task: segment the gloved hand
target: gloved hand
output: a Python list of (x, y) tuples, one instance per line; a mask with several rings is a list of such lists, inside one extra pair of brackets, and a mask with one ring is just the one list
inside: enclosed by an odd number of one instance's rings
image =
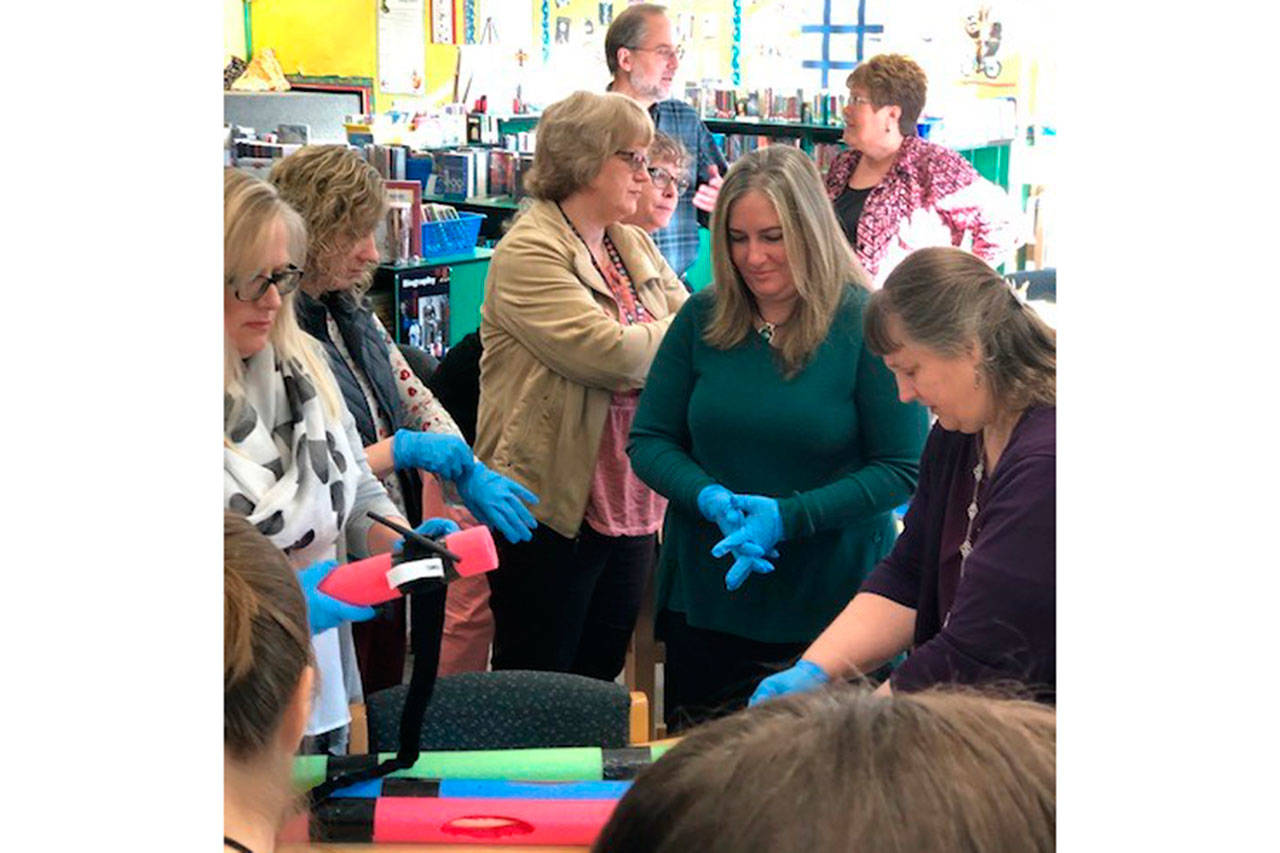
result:
[(532, 531), (537, 525), (537, 521), (524, 504), (536, 504), (540, 501), (537, 496), (519, 484), (490, 470), (477, 460), (470, 470), (456, 481), (457, 489), (465, 505), (480, 523), (497, 530), (511, 543), (532, 540)]
[(335, 568), (338, 564), (334, 559), (317, 562), (299, 572), (299, 581), (305, 597), (311, 634), (315, 635), (338, 626), (345, 621), (358, 622), (370, 620), (376, 614), (373, 607), (354, 605), (341, 601), (319, 590), (318, 586)]
[(810, 690), (829, 682), (830, 678), (819, 666), (802, 658), (789, 669), (767, 677), (758, 686), (748, 702), (750, 707), (766, 700), (791, 693)]
[(735, 559), (725, 578), (726, 590), (731, 591), (738, 589), (752, 572), (764, 574), (772, 572), (775, 568), (772, 563), (760, 556), (753, 556), (734, 551)]
[(400, 429), (394, 434), (392, 447), (393, 463), (396, 470), (415, 468), (424, 470), (455, 482), (474, 465), (474, 457), (471, 450), (461, 438), (450, 434), (427, 433), (414, 430)]
[[(450, 519), (442, 518), (429, 518), (414, 529), (416, 533), (428, 538), (437, 539), (459, 530), (459, 525)], [(404, 540), (402, 539), (393, 544), (392, 554), (398, 554), (403, 550)]]
[(730, 506), (743, 514), (743, 522), (738, 529), (728, 534), (713, 547), (712, 554), (717, 558), (732, 552), (736, 559), (726, 577), (726, 588), (731, 591), (737, 589), (751, 572), (766, 573), (773, 571), (773, 565), (762, 558), (767, 555), (776, 556), (775, 544), (782, 539), (782, 524), (777, 499), (753, 495), (732, 495)]
[(698, 509), (707, 520), (717, 524), (723, 536), (727, 536), (735, 531), (742, 525), (744, 517), (741, 511), (733, 507), (731, 503), (733, 495), (727, 488), (718, 484), (713, 484), (705, 487), (698, 493), (697, 500)]

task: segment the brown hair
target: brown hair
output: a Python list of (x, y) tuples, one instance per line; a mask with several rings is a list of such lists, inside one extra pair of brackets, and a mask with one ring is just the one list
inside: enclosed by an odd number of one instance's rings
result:
[(730, 349), (753, 333), (753, 300), (732, 259), (728, 235), (730, 207), (749, 191), (759, 191), (770, 201), (778, 214), (792, 275), (799, 298), (793, 315), (780, 331), (778, 352), (786, 378), (797, 374), (825, 339), (845, 288), (851, 284), (866, 287), (865, 276), (852, 258), (814, 162), (797, 148), (773, 144), (741, 156), (729, 170), (720, 189), (711, 222), (711, 248), (714, 284), (713, 308), (703, 339), (716, 349)]
[(869, 350), (882, 357), (896, 351), (903, 343), (892, 339), (887, 325), (890, 315), (898, 317), (908, 337), (944, 357), (959, 357), (976, 343), (983, 357), (979, 368), (989, 383), (995, 404), (1008, 411), (1019, 411), (1031, 405), (1056, 405), (1056, 333), (1031, 308), (1022, 303), (996, 271), (978, 257), (955, 247), (932, 247), (914, 251), (889, 274), (882, 289), (873, 294), (864, 312), (864, 337)]
[[(388, 207), (384, 179), (357, 152), (343, 145), (308, 145), (276, 163), (270, 171), (269, 180), (279, 189), (281, 196), (305, 218), (309, 241), (305, 268), (308, 278), (324, 280), (328, 278), (334, 265), (353, 244), (375, 230), (386, 214)], [(371, 273), (352, 290), (357, 297), (366, 292), (372, 281)]]
[(916, 122), (924, 107), (927, 93), (927, 78), (922, 68), (909, 57), (899, 54), (880, 54), (858, 64), (848, 76), (846, 84), (851, 90), (855, 85), (866, 89), (874, 107), (879, 109), (887, 105), (900, 106), (899, 129), (903, 137), (917, 136)]
[(666, 6), (649, 3), (639, 3), (629, 7), (613, 19), (605, 35), (604, 47), (607, 67), (611, 75), (616, 75), (619, 69), (617, 53), (620, 48), (634, 48), (648, 35), (648, 23), (654, 15), (666, 14)]
[(843, 685), (776, 699), (696, 729), (640, 775), (618, 805), (592, 849), (612, 853), (682, 853), (686, 851), (768, 853), (855, 850), (859, 853), (953, 853), (957, 851), (1052, 851), (1055, 846), (1056, 721), (1052, 707), (955, 692), (931, 692), (879, 698), (860, 686)]
[(295, 574), (283, 553), (242, 516), (224, 509), (224, 746), (231, 758), (247, 762), (262, 752), (279, 728), (286, 708), (312, 655), (305, 601)]
[(557, 202), (562, 201), (591, 182), (601, 170), (607, 158), (627, 146), (638, 145), (646, 150), (653, 138), (654, 126), (648, 112), (631, 98), (621, 94), (578, 91), (548, 107), (539, 118), (533, 167), (525, 178), (525, 189), (535, 198)]

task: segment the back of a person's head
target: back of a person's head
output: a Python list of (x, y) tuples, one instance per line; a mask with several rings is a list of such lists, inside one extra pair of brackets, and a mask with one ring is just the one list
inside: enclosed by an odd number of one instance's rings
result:
[(269, 750), (312, 657), (305, 601), (297, 579), (284, 554), (240, 514), (224, 510), (224, 747), (229, 758), (242, 762), (251, 762)]
[(967, 851), (1045, 851), (1055, 849), (1055, 711), (1031, 702), (938, 692), (878, 698), (864, 688), (843, 686), (779, 698), (696, 729), (641, 775), (621, 801), (592, 850), (610, 853), (690, 851), (748, 853), (825, 853), (832, 850), (865, 853), (963, 853)]

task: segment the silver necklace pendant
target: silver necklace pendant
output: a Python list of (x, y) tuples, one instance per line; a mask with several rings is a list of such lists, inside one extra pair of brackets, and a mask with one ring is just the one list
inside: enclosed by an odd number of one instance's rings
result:
[(771, 323), (765, 322), (757, 331), (766, 342), (771, 342), (776, 329), (776, 325)]

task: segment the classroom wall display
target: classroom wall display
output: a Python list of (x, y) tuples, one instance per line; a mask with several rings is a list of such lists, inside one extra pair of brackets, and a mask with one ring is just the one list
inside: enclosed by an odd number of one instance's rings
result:
[(378, 0), (377, 23), (377, 51), (379, 87), (383, 92), (416, 95), (424, 93), (425, 76), (423, 46), (425, 41), (424, 0)]

